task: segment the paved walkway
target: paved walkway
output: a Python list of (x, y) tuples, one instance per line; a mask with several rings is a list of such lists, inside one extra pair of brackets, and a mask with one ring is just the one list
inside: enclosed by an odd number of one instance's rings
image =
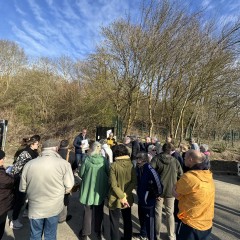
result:
[[(212, 240), (236, 240), (240, 239), (240, 233), (239, 229), (240, 223), (240, 177), (236, 176), (215, 176), (216, 192), (215, 215), (214, 224), (212, 234)], [(69, 213), (74, 217), (67, 223), (63, 223), (58, 225), (58, 240), (77, 240), (78, 233), (80, 229), (82, 218), (81, 218), (83, 209), (78, 200), (78, 193), (74, 193), (70, 200), (70, 204)], [(3, 240), (29, 240), (29, 222), (27, 218), (20, 219), (24, 224), (23, 229), (17, 230), (13, 230), (9, 228), (8, 224), (6, 224), (5, 233)], [(110, 240), (109, 231), (109, 224), (108, 211), (105, 206), (104, 227), (104, 235), (105, 239)], [(133, 205), (133, 214), (132, 218), (134, 230), (134, 232), (138, 232), (139, 228), (139, 224), (137, 214), (137, 205)], [(166, 227), (163, 222), (162, 229), (163, 234), (161, 236), (162, 240), (167, 240)], [(91, 236), (90, 239), (95, 240), (95, 236)], [(163, 218), (164, 223), (166, 218)], [(122, 232), (122, 225), (121, 230)]]

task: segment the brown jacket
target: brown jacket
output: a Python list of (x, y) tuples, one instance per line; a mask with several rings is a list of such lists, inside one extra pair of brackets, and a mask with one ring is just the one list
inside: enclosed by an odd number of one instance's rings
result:
[(12, 208), (13, 204), (14, 195), (13, 191), (14, 185), (14, 178), (5, 173), (5, 169), (4, 167), (0, 167), (0, 215), (2, 215), (6, 212)]

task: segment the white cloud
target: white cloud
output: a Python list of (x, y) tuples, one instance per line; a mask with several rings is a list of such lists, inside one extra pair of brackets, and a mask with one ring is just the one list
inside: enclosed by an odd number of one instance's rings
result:
[(14, 1), (14, 5), (16, 12), (23, 16), (26, 16), (26, 12), (25, 12), (21, 9), (20, 8), (19, 6), (18, 8), (16, 1)]
[(43, 17), (42, 18), (42, 13), (41, 9), (37, 3), (36, 4), (35, 0), (28, 0), (28, 2), (35, 17), (37, 21), (44, 23), (45, 21)]
[(74, 10), (69, 3), (71, 2), (67, 0), (64, 0), (63, 3), (62, 13), (67, 19), (80, 20), (80, 18)]
[(35, 49), (35, 51), (38, 51), (43, 52), (43, 53), (48, 51), (48, 49), (46, 47), (39, 43), (39, 41), (35, 40), (31, 37), (25, 32), (17, 27), (14, 23), (9, 23), (12, 25), (12, 29), (15, 33), (19, 40), (21, 40), (21, 44), (22, 43), (27, 46), (32, 46), (29, 48)]
[(22, 23), (22, 25), (26, 33), (27, 34), (35, 39), (39, 41), (43, 41), (47, 39), (46, 38), (47, 36), (43, 34), (38, 31), (37, 31), (35, 27), (25, 20), (23, 20)]

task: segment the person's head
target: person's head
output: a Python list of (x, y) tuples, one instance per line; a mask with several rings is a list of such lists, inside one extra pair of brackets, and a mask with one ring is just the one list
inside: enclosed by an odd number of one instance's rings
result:
[(163, 153), (167, 154), (171, 154), (172, 148), (172, 144), (170, 143), (165, 143), (162, 147), (162, 149)]
[(131, 141), (130, 137), (126, 137), (128, 136), (124, 137), (123, 142), (123, 144), (127, 145), (127, 143), (128, 145)]
[(138, 153), (136, 157), (137, 161), (137, 165), (138, 167), (142, 167), (145, 163), (147, 163), (149, 158), (147, 153), (145, 152), (142, 152)]
[(154, 144), (159, 140), (155, 137), (152, 137), (151, 139), (151, 143)]
[(41, 139), (41, 136), (36, 134), (37, 135), (34, 135), (30, 138), (36, 139), (39, 143)]
[(204, 154), (199, 151), (195, 150), (188, 150), (186, 153), (184, 160), (185, 166), (190, 167), (188, 168), (192, 168), (195, 164), (201, 163), (205, 161), (205, 158)]
[(132, 136), (131, 137), (131, 141), (135, 141), (138, 140), (138, 137), (134, 135)]
[(63, 140), (61, 140), (60, 144), (60, 148), (68, 148), (69, 144), (69, 141), (65, 139)]
[(195, 143), (195, 139), (193, 138), (192, 137), (189, 141), (190, 145), (191, 144)]
[(97, 141), (95, 141), (89, 145), (89, 153), (90, 157), (92, 155), (101, 154), (101, 143)]
[(1, 150), (0, 151), (0, 166), (3, 166), (5, 157), (5, 152)]
[(156, 150), (157, 152), (156, 147), (155, 145), (149, 145), (147, 150), (149, 151), (147, 152), (153, 156), (157, 155), (156, 154)]
[(127, 148), (124, 144), (120, 144), (118, 145), (117, 145), (112, 149), (114, 157), (127, 156), (129, 155), (129, 152)]
[(49, 139), (45, 141), (44, 141), (42, 145), (43, 150), (52, 150), (57, 152), (59, 147), (59, 141), (55, 139)]
[(107, 144), (107, 139), (102, 139), (98, 142), (102, 145)]
[(151, 143), (151, 138), (150, 137), (146, 137), (145, 140), (146, 143)]
[(171, 134), (167, 136), (166, 139), (166, 143), (172, 143), (173, 142), (173, 138)]
[(113, 138), (113, 134), (112, 131), (109, 135), (109, 138), (112, 139)]
[(183, 143), (181, 143), (180, 146), (180, 151), (184, 153), (188, 151), (189, 149), (188, 145)]
[(36, 139), (33, 135), (27, 142), (27, 146), (28, 146), (33, 150), (37, 150), (39, 146), (39, 138), (37, 137)]
[(84, 128), (82, 130), (82, 135), (86, 136), (85, 135), (87, 134), (87, 130), (88, 129)]
[(202, 144), (200, 147), (200, 152), (202, 152), (203, 153), (208, 151), (209, 149), (208, 145), (206, 144)]

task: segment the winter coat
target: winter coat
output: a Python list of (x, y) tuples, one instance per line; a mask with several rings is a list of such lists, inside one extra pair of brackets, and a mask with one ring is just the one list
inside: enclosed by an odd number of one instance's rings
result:
[(96, 154), (97, 155), (87, 156), (86, 157), (81, 167), (79, 175), (82, 179), (80, 194), (80, 201), (82, 204), (91, 205), (100, 205), (104, 200), (107, 196), (108, 191), (109, 187), (108, 179), (109, 171), (109, 166), (107, 160), (100, 155)]
[(73, 144), (73, 145), (75, 148), (75, 153), (77, 154), (81, 154), (83, 152), (81, 147), (80, 147), (82, 144), (82, 140), (87, 140), (88, 138), (86, 135), (83, 139), (83, 136), (81, 132), (79, 135), (75, 137)]
[(1, 166), (0, 169), (0, 215), (2, 215), (12, 208), (13, 204), (14, 196), (14, 190), (13, 192), (14, 186), (14, 178), (5, 173), (5, 168)]
[(175, 151), (170, 155), (175, 158), (179, 161), (179, 162), (182, 168), (183, 168), (184, 162), (183, 158), (180, 154), (179, 152)]
[(68, 154), (69, 154), (68, 161), (71, 165), (73, 171), (77, 169), (78, 168), (77, 163), (75, 160), (75, 156), (74, 152), (69, 149), (66, 146), (65, 148), (61, 148), (58, 150), (58, 154), (64, 159), (66, 160)]
[(137, 156), (137, 155), (140, 151), (140, 145), (138, 140), (134, 140), (133, 142), (132, 140), (132, 149), (131, 160), (136, 160)]
[(202, 231), (207, 230), (211, 228), (214, 215), (214, 208), (215, 188), (213, 179), (212, 174), (210, 170), (194, 170), (190, 169), (189, 171), (182, 175), (182, 176), (176, 185), (176, 191), (179, 196), (177, 197), (179, 201), (179, 209), (178, 218), (184, 223), (195, 229), (201, 230)]
[(106, 158), (108, 160), (109, 164), (110, 165), (113, 161), (113, 154), (112, 150), (109, 145), (105, 144), (103, 144), (102, 147), (101, 152), (102, 156)]
[(129, 156), (120, 156), (122, 157), (117, 157), (115, 158), (115, 162), (112, 163), (110, 169), (110, 183), (109, 200), (108, 204), (110, 209), (123, 208), (122, 203), (121, 205), (120, 199), (124, 199), (124, 193), (126, 194), (129, 205), (132, 206), (134, 200), (132, 192), (133, 190), (136, 186), (137, 182), (136, 171), (133, 165)]
[(172, 156), (168, 154), (162, 153), (163, 154), (159, 154), (152, 158), (151, 163), (152, 166), (158, 173), (160, 175), (163, 186), (163, 192), (160, 196), (164, 198), (169, 198), (173, 197), (172, 192), (173, 186), (176, 184), (177, 180), (183, 173), (181, 166), (177, 159), (173, 158)]
[(39, 157), (30, 161), (24, 166), (19, 187), (19, 191), (27, 193), (29, 206), (29, 218), (47, 218), (58, 215), (63, 209), (63, 204), (64, 194), (70, 192), (72, 188), (74, 183), (74, 179), (71, 167), (71, 165), (65, 160), (56, 152), (50, 148), (45, 148), (42, 152), (42, 156)]
[(33, 159), (38, 157), (38, 152), (36, 150), (32, 150), (29, 146), (23, 150), (17, 158), (14, 164), (13, 165), (12, 169), (10, 174), (17, 178), (21, 176), (23, 169), (26, 163)]
[(137, 167), (137, 181), (138, 179), (137, 189), (138, 201), (139, 205), (147, 207), (154, 206), (156, 202), (156, 198), (160, 196), (162, 193), (163, 189), (161, 181), (159, 176), (157, 172), (152, 167), (149, 163), (145, 163), (142, 167)]

